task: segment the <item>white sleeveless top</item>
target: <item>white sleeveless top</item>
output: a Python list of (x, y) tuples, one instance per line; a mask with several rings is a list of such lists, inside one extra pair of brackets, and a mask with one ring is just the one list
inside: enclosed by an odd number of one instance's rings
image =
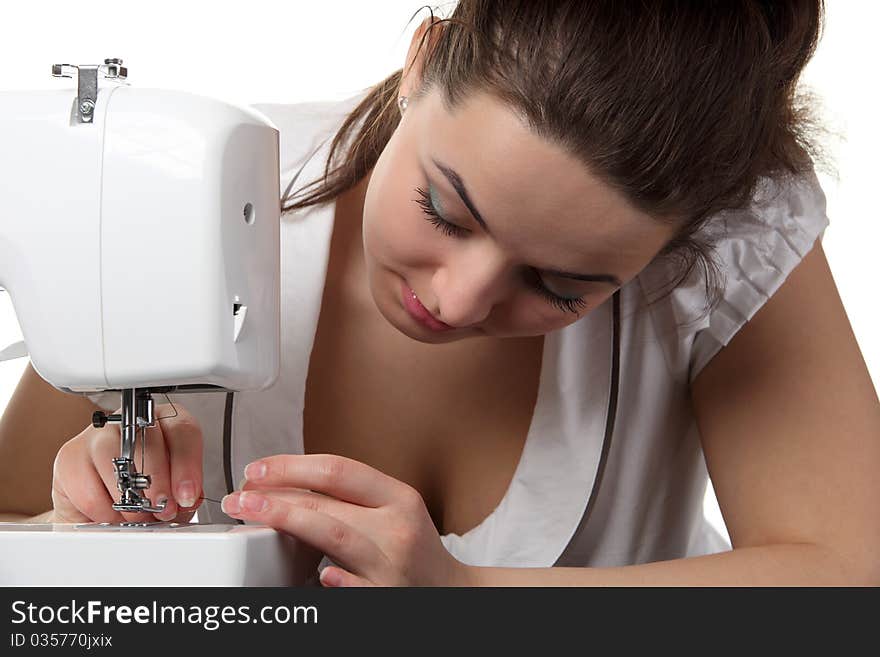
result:
[[(765, 181), (748, 209), (714, 217), (706, 228), (720, 235), (715, 253), (726, 281), (722, 301), (707, 316), (699, 318), (707, 298), (699, 270), (667, 297), (646, 308), (645, 297), (671, 278), (668, 265), (657, 259), (621, 289), (621, 352), (617, 418), (604, 475), (590, 520), (576, 542), (566, 548), (584, 513), (600, 460), (610, 386), (611, 300), (573, 324), (545, 336), (538, 396), (521, 457), (504, 498), (489, 516), (464, 535), (442, 535), (442, 542), (458, 560), (472, 565), (533, 567), (552, 566), (565, 550), (567, 565), (618, 566), (707, 554), (731, 547), (702, 516), (707, 473), (689, 397), (689, 384), (710, 359), (771, 296), (827, 227), (824, 196), (814, 175), (780, 186)], [(320, 310), (334, 219), (334, 202), (282, 215), (282, 271), (281, 368), (279, 380), (266, 391), (235, 393), (232, 420), (232, 469), (235, 486), (242, 479), (244, 465), (257, 458), (278, 453), (303, 453), (303, 414), (306, 378)], [(362, 93), (344, 101), (257, 106), (280, 130), (281, 189), (293, 192), (321, 176), (332, 138), (346, 116), (366, 94)], [(219, 500), (225, 493), (222, 448), (225, 392), (170, 396), (199, 418), (204, 434), (205, 497)], [(216, 503), (205, 501), (198, 514), (202, 522), (231, 522)], [(120, 406), (118, 392), (92, 396), (98, 404), (113, 411)], [(305, 163), (294, 188), (289, 189), (292, 178)]]

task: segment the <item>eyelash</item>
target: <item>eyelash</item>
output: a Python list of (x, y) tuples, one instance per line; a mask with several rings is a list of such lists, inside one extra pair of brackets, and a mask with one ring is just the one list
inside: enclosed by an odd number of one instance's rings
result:
[[(419, 194), (420, 198), (414, 200), (422, 208), (427, 220), (434, 225), (436, 229), (451, 237), (461, 238), (471, 231), (455, 225), (441, 218), (434, 207), (428, 192), (418, 186), (415, 191)], [(545, 286), (536, 274), (529, 284), (534, 290), (552, 305), (561, 311), (579, 314), (578, 310), (586, 307), (587, 303), (581, 298), (572, 299), (559, 296), (554, 293)]]

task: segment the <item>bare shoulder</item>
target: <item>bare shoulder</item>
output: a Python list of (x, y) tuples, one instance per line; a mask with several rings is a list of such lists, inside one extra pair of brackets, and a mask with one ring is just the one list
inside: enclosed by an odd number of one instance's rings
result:
[(876, 581), (880, 576), (875, 556), (880, 548), (880, 519), (875, 510), (880, 488), (880, 404), (837, 291), (822, 247), (818, 241), (776, 293), (698, 375), (692, 386), (692, 398), (707, 464), (734, 547), (760, 545), (775, 542), (807, 542), (823, 545), (840, 555), (845, 566), (857, 579), (865, 575)]

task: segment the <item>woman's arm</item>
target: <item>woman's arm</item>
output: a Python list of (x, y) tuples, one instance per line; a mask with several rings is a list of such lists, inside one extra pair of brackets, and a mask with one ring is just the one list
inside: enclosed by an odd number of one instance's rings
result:
[(625, 567), (532, 569), (468, 568), (471, 583), (482, 585), (819, 585), (880, 585), (880, 512), (880, 405), (836, 289), (821, 244), (817, 243), (775, 294), (699, 374), (692, 385), (692, 397), (708, 467), (734, 549), (726, 553)]
[[(29, 362), (0, 420), (0, 521), (24, 520), (53, 509), (51, 496), (53, 462), (61, 446), (90, 424), (92, 413), (100, 409), (84, 396), (61, 392), (42, 379)], [(33, 521), (44, 520), (45, 516), (41, 515)]]

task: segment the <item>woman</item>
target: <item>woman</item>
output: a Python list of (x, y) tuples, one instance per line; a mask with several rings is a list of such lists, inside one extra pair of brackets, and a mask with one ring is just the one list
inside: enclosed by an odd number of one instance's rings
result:
[[(872, 505), (880, 492), (877, 399), (833, 283), (819, 240), (828, 221), (812, 168), (808, 120), (793, 91), (817, 42), (822, 10), (820, 2), (725, 3), (501, 2), (462, 0), (450, 20), (426, 19), (415, 34), (403, 69), (343, 106), (262, 106), (281, 129), (284, 187), (318, 178), (286, 199), (283, 233), (284, 359), (279, 382), (268, 391), (236, 397), (232, 470), (247, 477), (241, 489), (224, 497), (222, 510), (233, 519), (268, 523), (311, 544), (328, 556), (320, 578), (325, 586), (409, 584), (877, 584), (880, 525)], [(224, 400), (207, 396), (177, 401), (178, 418), (164, 420), (149, 441), (156, 496), (170, 499), (162, 519), (188, 516), (199, 502), (225, 493), (218, 449)], [(118, 431), (88, 428), (62, 446), (55, 460), (52, 508), (41, 519), (119, 521), (109, 506), (115, 483), (109, 466)], [(708, 467), (731, 538), (732, 550), (711, 533), (700, 512)], [(40, 384), (23, 381), (10, 406), (23, 409)], [(201, 519), (220, 520), (217, 507), (205, 504)]]

